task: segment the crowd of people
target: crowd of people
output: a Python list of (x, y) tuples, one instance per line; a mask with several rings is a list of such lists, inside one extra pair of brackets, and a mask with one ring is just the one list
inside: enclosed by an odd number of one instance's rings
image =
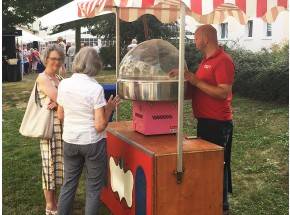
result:
[[(16, 49), (16, 56), (22, 72), (25, 76), (26, 75), (30, 73), (42, 73), (45, 69), (45, 67), (40, 58), (40, 57), (42, 53), (50, 44), (46, 43), (45, 45), (41, 46), (40, 47), (40, 48), (33, 47), (33, 45), (31, 44), (23, 44), (21, 48), (19, 45)], [(60, 36), (54, 44), (56, 44), (60, 47), (63, 52), (65, 57), (63, 66), (60, 70), (60, 74), (64, 74), (66, 70), (71, 71), (71, 70), (73, 59), (75, 55), (75, 47), (74, 43), (67, 42), (61, 37)]]
[[(23, 74), (26, 75), (32, 73), (41, 73), (46, 69), (40, 58), (40, 56), (45, 49), (51, 44), (46, 43), (46, 44), (37, 48), (30, 44), (23, 44), (23, 46), (16, 49), (16, 53), (19, 65)], [(58, 45), (64, 53), (64, 62), (62, 67), (59, 72), (60, 75), (64, 77), (66, 72), (67, 71), (72, 72), (72, 65), (74, 58), (76, 50), (75, 44), (70, 42), (66, 42), (62, 37), (58, 37), (56, 42), (52, 43)], [(131, 44), (127, 47), (128, 51), (133, 48), (137, 46), (137, 40), (133, 39)], [(99, 55), (100, 52), (100, 47), (95, 42), (92, 47), (96, 50)], [(80, 48), (91, 46), (85, 42), (80, 43)]]
[(16, 54), (18, 62), (19, 65), (23, 65), (23, 67), (22, 66), (19, 68), (23, 68), (23, 75), (24, 74), (26, 74), (34, 72), (38, 73), (43, 72), (44, 69), (41, 62), (40, 57), (40, 53), (38, 49), (36, 48), (30, 48), (25, 44), (24, 43), (22, 50), (21, 48), (17, 48), (16, 50)]

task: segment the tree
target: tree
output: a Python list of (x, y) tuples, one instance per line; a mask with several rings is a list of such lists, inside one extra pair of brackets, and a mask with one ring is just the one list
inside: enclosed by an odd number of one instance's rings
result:
[(3, 0), (2, 5), (3, 28), (3, 30), (14, 30), (16, 25), (27, 25), (31, 24), (35, 21), (36, 17), (38, 17), (42, 16), (59, 7), (71, 1), (72, 0), (27, 0), (29, 1), (21, 0)]
[[(165, 24), (161, 23), (158, 19), (151, 15), (144, 15), (134, 22), (130, 22), (120, 21), (120, 33), (121, 55), (121, 59), (127, 52), (127, 47), (130, 43), (132, 39), (136, 38), (139, 43), (149, 39), (160, 38), (165, 40), (169, 40), (173, 39), (175, 43), (175, 41), (178, 36), (178, 27), (177, 23)], [(105, 15), (99, 16), (92, 18), (79, 20), (57, 26), (53, 29), (53, 33), (61, 32), (69, 29), (73, 29), (77, 26), (87, 27), (90, 34), (107, 41), (115, 41), (115, 14), (107, 14)], [(114, 69), (115, 65), (115, 46), (101, 48), (100, 55), (105, 65), (110, 64)]]
[[(137, 38), (138, 42), (142, 42), (149, 39), (157, 38), (161, 38), (167, 40), (178, 37), (178, 27), (176, 23), (166, 24), (161, 23), (158, 19), (151, 15), (144, 15), (134, 22), (130, 22), (120, 21), (120, 36), (121, 50), (126, 49), (126, 46), (130, 43), (132, 39)], [(53, 33), (61, 32), (62, 31), (75, 28), (77, 26), (87, 27), (90, 33), (95, 36), (102, 39), (106, 40), (115, 41), (115, 14), (108, 14), (106, 15), (99, 16), (92, 18), (79, 20), (72, 22), (60, 25), (53, 29)]]
[[(120, 26), (121, 44), (126, 44), (130, 43), (133, 38), (135, 38), (140, 42), (150, 39), (157, 38), (169, 39), (175, 37), (177, 37), (178, 33), (178, 29), (176, 23), (168, 24), (163, 24), (152, 15), (144, 15), (137, 20), (133, 22), (127, 22), (121, 21)], [(96, 24), (87, 26), (93, 35), (95, 35), (99, 37), (103, 36), (107, 39), (115, 39), (115, 16), (111, 14), (106, 17), (100, 17), (99, 21)]]

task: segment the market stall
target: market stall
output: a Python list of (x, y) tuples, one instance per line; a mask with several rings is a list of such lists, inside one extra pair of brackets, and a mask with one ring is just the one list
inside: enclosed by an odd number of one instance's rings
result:
[[(133, 105), (132, 122), (115, 122), (110, 124), (107, 131), (108, 175), (108, 182), (102, 194), (102, 200), (113, 214), (120, 215), (136, 214), (140, 215), (151, 214), (157, 215), (196, 214), (222, 214), (223, 149), (211, 143), (198, 139), (185, 139), (183, 132), (183, 107), (185, 83), (183, 75), (186, 64), (184, 60), (185, 16), (192, 16), (199, 22), (203, 24), (216, 24), (224, 22), (229, 15), (235, 17), (239, 23), (246, 24), (249, 17), (259, 17), (269, 23), (273, 22), (281, 11), (288, 9), (288, 0), (190, 0), (138, 0), (134, 1), (122, 0), (79, 0), (74, 2), (74, 10), (78, 12), (78, 17), (87, 18), (101, 15), (106, 12), (114, 12), (116, 16), (116, 63), (117, 93), (124, 99), (132, 100)], [(119, 20), (130, 22), (134, 21), (145, 14), (154, 15), (160, 22), (167, 23), (178, 21), (180, 29), (178, 54), (173, 57), (175, 64), (180, 70), (178, 79), (173, 80), (163, 79), (166, 75), (167, 70), (160, 65), (162, 71), (166, 70), (165, 75), (158, 72), (154, 63), (148, 65), (156, 69), (146, 70), (144, 64), (137, 67), (131, 74), (126, 66), (130, 63), (123, 62), (120, 66), (120, 25)], [(140, 71), (149, 71), (142, 75), (135, 75)], [(172, 127), (161, 127), (168, 124)], [(145, 46), (145, 53), (148, 51)], [(174, 107), (169, 110), (169, 106)]]
[[(233, 16), (242, 24), (246, 24), (248, 17), (260, 17), (265, 21), (270, 23), (275, 20), (279, 12), (288, 8), (288, 0), (272, 1), (221, 0), (201, 1), (180, 0), (165, 1), (159, 0), (113, 1), (89, 0), (78, 3), (78, 14), (82, 17), (92, 17), (97, 16), (104, 11), (112, 11), (116, 13), (116, 71), (118, 94), (124, 99), (133, 100), (132, 122), (116, 122), (111, 124), (108, 129), (108, 160), (109, 164), (108, 183), (102, 195), (102, 200), (114, 214), (195, 214), (222, 214), (223, 149), (215, 145), (198, 139), (190, 140), (185, 140), (183, 133), (183, 107), (185, 83), (183, 75), (186, 65), (184, 61), (185, 15), (193, 16), (198, 22), (205, 24), (214, 24), (221, 23), (229, 16)], [(145, 14), (152, 14), (163, 23), (167, 23), (179, 20), (180, 29), (179, 42), (179, 51), (177, 59), (177, 65), (180, 72), (177, 80), (162, 79), (167, 75), (163, 64), (158, 62), (165, 74), (161, 75), (156, 68), (147, 72), (148, 62), (140, 55), (155, 50), (150, 54), (153, 60), (161, 57), (153, 54), (159, 51), (151, 47), (140, 48), (143, 44), (136, 47), (141, 49), (138, 59), (145, 65), (139, 65), (138, 61), (134, 62), (134, 56), (138, 55), (138, 51), (126, 54), (133, 56), (125, 58), (119, 67), (120, 60), (119, 19), (130, 22)], [(154, 63), (149, 62), (149, 66), (154, 67)], [(162, 127), (167, 124), (170, 127)], [(177, 135), (169, 134), (177, 132)], [(123, 62), (133, 60), (133, 62)]]

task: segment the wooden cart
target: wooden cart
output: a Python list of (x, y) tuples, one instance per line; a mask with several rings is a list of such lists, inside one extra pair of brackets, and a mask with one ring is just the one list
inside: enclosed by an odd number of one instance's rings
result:
[(183, 148), (184, 176), (181, 184), (177, 184), (175, 172), (176, 170), (176, 135), (145, 136), (132, 130), (132, 122), (118, 122), (110, 123), (107, 132), (108, 175), (108, 180), (107, 185), (102, 193), (101, 199), (111, 211), (115, 215), (213, 215), (218, 215), (222, 214), (223, 171), (224, 159), (223, 148), (203, 140), (197, 139), (184, 141)]

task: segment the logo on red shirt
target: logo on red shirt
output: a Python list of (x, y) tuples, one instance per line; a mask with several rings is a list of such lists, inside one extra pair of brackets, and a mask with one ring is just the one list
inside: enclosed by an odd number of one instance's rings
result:
[(206, 64), (205, 64), (204, 67), (204, 69), (209, 69), (213, 66)]

